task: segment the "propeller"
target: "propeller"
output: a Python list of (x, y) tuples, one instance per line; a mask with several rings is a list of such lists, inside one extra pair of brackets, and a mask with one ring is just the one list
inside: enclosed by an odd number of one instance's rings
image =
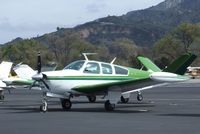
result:
[(42, 65), (41, 60), (41, 56), (40, 52), (38, 52), (37, 61), (37, 75), (36, 73), (33, 77), (32, 75), (32, 78), (34, 81), (31, 85), (29, 89), (33, 89), (31, 88), (36, 85), (37, 82), (42, 82), (46, 88), (46, 89), (50, 90), (49, 86), (45, 81), (45, 80), (47, 77), (45, 74), (41, 73), (41, 69)]
[(41, 72), (41, 57), (40, 52), (38, 52), (37, 61), (37, 68), (38, 72), (36, 73), (40, 74)]

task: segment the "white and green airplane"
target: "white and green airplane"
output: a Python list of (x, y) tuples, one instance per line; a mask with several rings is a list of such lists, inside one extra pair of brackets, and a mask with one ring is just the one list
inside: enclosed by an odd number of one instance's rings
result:
[[(87, 96), (90, 102), (95, 102), (97, 95), (103, 95), (105, 100), (105, 110), (110, 111), (114, 110), (115, 106), (120, 100), (125, 103), (128, 102), (131, 93), (136, 92), (138, 93), (137, 99), (142, 100), (141, 90), (144, 90), (156, 87), (161, 86), (167, 83), (185, 81), (191, 79), (187, 76), (184, 76), (188, 66), (195, 60), (196, 56), (190, 53), (188, 53), (180, 57), (176, 60), (169, 66), (163, 70), (156, 66), (152, 61), (145, 57), (141, 56), (137, 57), (140, 62), (148, 69), (146, 70), (138, 69), (121, 66), (114, 64), (114, 59), (111, 63), (107, 63), (98, 61), (89, 60), (86, 53), (84, 54), (85, 60), (79, 60), (72, 63), (68, 65), (62, 70), (45, 72), (41, 72), (41, 57), (39, 52), (38, 56), (37, 73), (30, 73), (29, 78), (32, 77), (32, 79), (24, 81), (15, 81), (15, 83), (23, 83), (29, 85), (31, 84), (30, 88), (39, 87), (43, 94), (42, 103), (40, 107), (40, 111), (47, 112), (47, 97), (51, 97), (60, 98), (62, 107), (65, 111), (71, 109), (72, 104), (70, 100), (72, 97), (81, 96)], [(20, 66), (14, 69), (16, 73), (21, 76), (26, 76), (26, 74)], [(21, 69), (20, 71), (17, 69)]]
[(14, 87), (10, 86), (7, 86), (7, 83), (4, 81), (13, 81), (14, 79), (17, 80), (13, 77), (8, 75), (10, 75), (10, 73), (12, 66), (13, 63), (12, 62), (2, 61), (0, 65), (0, 100), (3, 100), (4, 98), (4, 90), (8, 90), (8, 91), (12, 88)]

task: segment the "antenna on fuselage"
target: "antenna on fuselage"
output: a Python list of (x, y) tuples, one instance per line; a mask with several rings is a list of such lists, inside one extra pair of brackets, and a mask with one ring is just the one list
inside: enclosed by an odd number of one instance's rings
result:
[(116, 58), (116, 57), (109, 63), (112, 64), (115, 62)]
[(139, 69), (141, 70), (145, 69), (144, 68), (143, 64), (142, 67)]
[(85, 59), (85, 60), (89, 60), (87, 56), (90, 55), (96, 55), (98, 53), (82, 53)]

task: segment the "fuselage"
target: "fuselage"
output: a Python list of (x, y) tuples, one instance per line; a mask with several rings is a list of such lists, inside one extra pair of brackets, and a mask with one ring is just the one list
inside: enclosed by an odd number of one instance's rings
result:
[(62, 70), (57, 71), (43, 72), (47, 77), (46, 81), (50, 87), (51, 91), (52, 92), (58, 94), (63, 94), (63, 92), (71, 93), (76, 94), (81, 94), (83, 93), (73, 90), (72, 89), (76, 87), (87, 86), (89, 86), (101, 84), (111, 83), (128, 80), (139, 79), (149, 78), (150, 72), (121, 66), (113, 64), (96, 61), (84, 60), (79, 60), (81, 61), (76, 61), (72, 63), (67, 66)]

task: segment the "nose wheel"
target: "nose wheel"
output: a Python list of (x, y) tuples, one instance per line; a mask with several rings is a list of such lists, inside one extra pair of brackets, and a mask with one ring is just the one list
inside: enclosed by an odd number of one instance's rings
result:
[(46, 92), (44, 92), (43, 95), (42, 104), (40, 106), (40, 111), (43, 112), (47, 112), (48, 108), (47, 99)]
[(40, 107), (40, 111), (42, 112), (46, 112), (48, 108), (47, 102), (45, 100), (42, 105)]

